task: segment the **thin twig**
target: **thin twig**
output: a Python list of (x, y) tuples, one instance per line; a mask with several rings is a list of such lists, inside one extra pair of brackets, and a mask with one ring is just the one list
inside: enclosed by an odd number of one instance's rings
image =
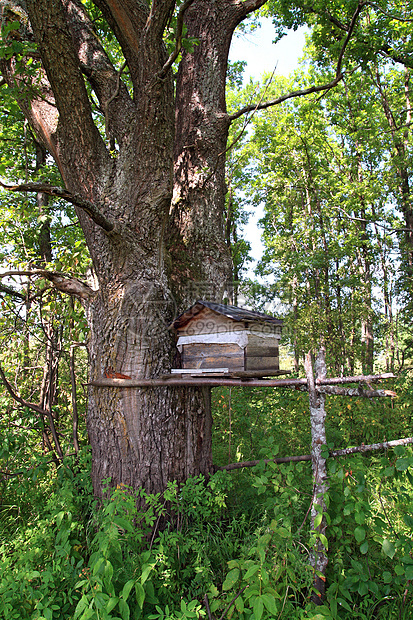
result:
[(158, 75), (161, 79), (164, 78), (169, 69), (170, 69), (177, 58), (182, 48), (182, 39), (184, 20), (184, 15), (188, 8), (193, 4), (194, 0), (186, 0), (181, 6), (178, 13), (177, 18), (176, 32), (175, 37), (176, 39), (175, 48), (162, 68)]
[[(20, 471), (13, 472), (2, 470), (0, 470), (0, 475), (8, 476), (13, 477), (24, 475), (26, 473), (35, 469), (41, 465), (56, 464), (57, 459), (56, 456), (50, 460), (39, 462), (32, 466)], [(65, 455), (65, 459), (67, 457), (76, 456), (76, 454), (74, 453), (69, 453)]]
[(299, 527), (297, 531), (297, 535), (300, 532), (304, 525), (311, 510), (312, 506), (314, 502), (315, 488), (315, 486), (313, 486), (313, 491), (311, 499), (311, 501), (308, 508), (302, 523)]
[(13, 288), (3, 284), (0, 284), (0, 293), (4, 293), (25, 301), (26, 301), (26, 295), (20, 292), (13, 289)]
[(73, 418), (72, 422), (73, 444), (76, 455), (79, 450), (78, 427), (78, 419), (77, 396), (76, 385), (75, 362), (75, 348), (79, 345), (72, 344), (70, 348), (69, 364), (70, 372), (71, 386), (72, 406)]
[(395, 14), (386, 12), (384, 9), (374, 2), (369, 1), (365, 3), (371, 7), (382, 13), (382, 14), (390, 19), (398, 21), (411, 23), (413, 20), (406, 17), (402, 17)]
[(290, 586), (288, 585), (286, 589), (286, 593), (285, 594), (283, 603), (282, 608), (278, 617), (278, 620), (280, 620), (281, 617), (286, 603), (286, 600)]
[(223, 620), (225, 616), (231, 607), (235, 602), (237, 599), (244, 591), (248, 586), (248, 584), (242, 588), (231, 601), (220, 617), (219, 620)]
[(213, 617), (210, 610), (208, 597), (207, 594), (205, 594), (204, 601), (208, 616), (208, 620), (213, 620)]

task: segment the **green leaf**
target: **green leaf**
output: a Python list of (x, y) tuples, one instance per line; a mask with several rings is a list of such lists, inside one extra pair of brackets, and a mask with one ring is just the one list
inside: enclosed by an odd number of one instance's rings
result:
[(84, 594), (79, 601), (75, 609), (74, 616), (74, 620), (80, 616), (80, 615), (88, 604), (88, 600), (86, 596)]
[(111, 597), (110, 597), (106, 604), (105, 611), (109, 613), (112, 611), (119, 601), (119, 598), (115, 596)]
[(238, 580), (239, 579), (240, 571), (238, 568), (233, 568), (227, 575), (222, 587), (223, 590), (228, 590), (232, 588)]
[(359, 526), (355, 528), (354, 533), (356, 540), (360, 543), (364, 540), (366, 535), (366, 531), (364, 527), (361, 527)]
[(246, 582), (249, 579), (259, 570), (260, 566), (258, 565), (253, 565), (248, 569), (246, 574), (245, 574), (243, 578)]
[(314, 521), (314, 528), (318, 528), (321, 523), (323, 518), (323, 515), (320, 513), (318, 513), (315, 518)]
[(393, 543), (387, 539), (384, 539), (382, 545), (382, 550), (386, 556), (390, 557), (392, 559), (394, 556), (396, 551), (394, 543)]
[(342, 598), (337, 597), (337, 599), (336, 599), (338, 604), (348, 611), (351, 612), (352, 610), (350, 606), (346, 600)]
[(140, 583), (136, 583), (135, 585), (136, 599), (139, 606), (141, 610), (143, 607), (144, 602), (145, 598), (145, 591), (141, 584)]
[(129, 606), (125, 600), (121, 598), (120, 600), (119, 598), (119, 609), (122, 619), (123, 620), (129, 620), (130, 616), (130, 610)]
[(142, 586), (144, 584), (153, 568), (152, 565), (146, 565), (141, 574), (141, 578), (140, 578)]
[(403, 516), (403, 520), (404, 522), (408, 527), (413, 529), (413, 518), (411, 515), (407, 514), (406, 514), (404, 515)]
[(118, 516), (115, 516), (113, 522), (114, 520), (115, 525), (121, 529), (131, 532), (133, 532), (134, 531), (134, 527), (132, 523), (126, 519), (122, 518)]
[(236, 600), (235, 602), (235, 606), (238, 612), (242, 613), (244, 610), (244, 604), (243, 599), (240, 595)]
[(360, 525), (364, 523), (365, 523), (366, 517), (365, 513), (361, 511), (357, 512), (356, 512), (354, 516), (356, 523), (358, 523)]
[(392, 581), (392, 576), (390, 572), (388, 571), (384, 571), (383, 574), (383, 579), (384, 583), (391, 583)]
[(362, 554), (366, 554), (368, 551), (369, 545), (368, 541), (366, 541), (360, 545), (360, 551)]
[(320, 533), (319, 536), (320, 541), (326, 550), (328, 550), (328, 540), (325, 535)]
[(277, 613), (277, 607), (275, 599), (273, 595), (267, 594), (262, 594), (261, 598), (266, 608), (269, 612), (270, 613), (275, 616)]
[(112, 580), (113, 574), (113, 567), (110, 561), (107, 560), (105, 564), (104, 571), (104, 578), (110, 582)]
[(396, 461), (395, 466), (398, 471), (406, 471), (409, 466), (409, 459), (407, 458), (401, 458)]
[(253, 605), (253, 609), (254, 615), (255, 620), (261, 620), (264, 608), (262, 597), (257, 597), (254, 601)]
[(121, 597), (126, 601), (128, 598), (131, 590), (136, 580), (132, 579), (125, 584), (122, 590)]
[(328, 459), (329, 455), (329, 450), (328, 446), (324, 444), (324, 445), (321, 446), (321, 458), (326, 459)]

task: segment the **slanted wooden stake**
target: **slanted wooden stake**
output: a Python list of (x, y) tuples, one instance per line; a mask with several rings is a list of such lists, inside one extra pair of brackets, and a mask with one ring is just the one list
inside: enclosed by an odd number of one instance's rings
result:
[(322, 446), (326, 443), (325, 420), (326, 415), (325, 408), (325, 394), (320, 393), (316, 388), (316, 382), (325, 379), (327, 374), (325, 359), (325, 349), (321, 347), (315, 363), (315, 379), (313, 372), (311, 354), (307, 353), (304, 365), (308, 384), (310, 411), (312, 444), (311, 457), (314, 482), (313, 499), (311, 511), (311, 529), (316, 531), (319, 537), (310, 556), (310, 563), (314, 569), (314, 591), (310, 599), (318, 605), (322, 604), (325, 592), (325, 576), (328, 560), (325, 533), (326, 527), (325, 510), (326, 512), (325, 495), (328, 489), (326, 461), (321, 455)]

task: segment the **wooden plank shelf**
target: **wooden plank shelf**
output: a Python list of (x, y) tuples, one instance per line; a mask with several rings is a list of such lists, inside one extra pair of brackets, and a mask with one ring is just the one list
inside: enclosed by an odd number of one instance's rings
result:
[(274, 377), (291, 374), (291, 370), (275, 370), (271, 369), (267, 370), (236, 370), (236, 371), (228, 369), (190, 369), (186, 368), (184, 369), (172, 369), (171, 374), (165, 374), (158, 377), (161, 379), (175, 378), (181, 376), (203, 377), (216, 376), (222, 376), (223, 378), (258, 379), (262, 379), (266, 377)]

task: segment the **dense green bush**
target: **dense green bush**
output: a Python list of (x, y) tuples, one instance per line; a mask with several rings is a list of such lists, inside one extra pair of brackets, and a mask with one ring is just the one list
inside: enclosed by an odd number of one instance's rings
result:
[[(38, 456), (36, 466), (26, 467), (21, 461), (18, 475), (1, 477), (0, 618), (40, 620), (105, 620), (202, 618), (252, 620), (284, 619), (343, 620), (383, 618), (395, 620), (413, 618), (411, 584), (413, 577), (413, 475), (412, 448), (400, 447), (386, 453), (361, 454), (328, 460), (327, 531), (329, 561), (325, 603), (317, 608), (311, 601), (313, 575), (307, 559), (316, 539), (310, 529), (309, 510), (312, 498), (312, 478), (310, 462), (277, 464), (273, 462), (237, 471), (219, 471), (207, 481), (202, 476), (188, 481), (180, 488), (172, 483), (162, 496), (148, 496), (141, 490), (138, 495), (146, 500), (146, 510), (137, 510), (136, 494), (126, 487), (108, 488), (101, 505), (93, 500), (90, 482), (90, 458), (86, 449), (57, 468)], [(286, 390), (218, 390), (214, 392), (215, 464), (310, 452), (307, 394)], [(351, 400), (336, 397), (328, 399), (328, 439), (335, 448), (408, 435), (413, 411), (413, 389), (408, 377), (403, 377), (395, 388), (400, 398), (387, 402)]]

